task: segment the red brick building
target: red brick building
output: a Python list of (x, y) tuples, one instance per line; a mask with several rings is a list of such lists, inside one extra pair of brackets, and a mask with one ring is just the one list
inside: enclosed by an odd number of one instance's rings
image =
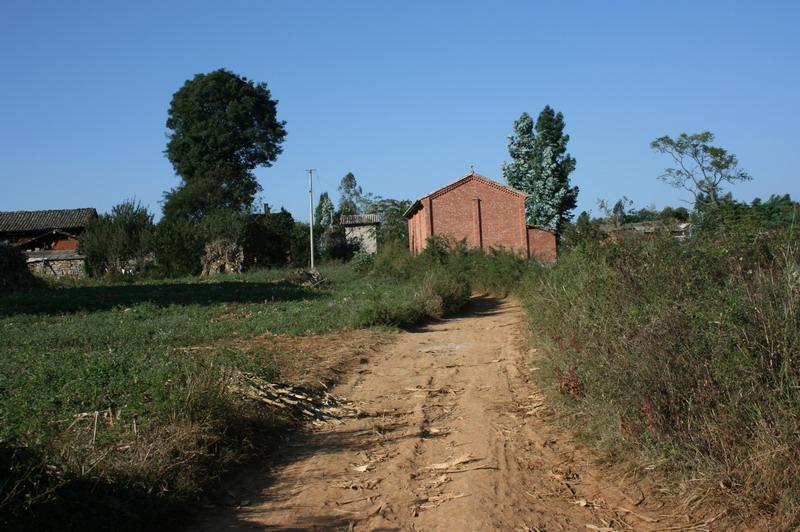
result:
[(545, 262), (556, 261), (556, 237), (550, 230), (527, 226), (524, 203), (527, 196), (522, 192), (491, 180), (472, 171), (464, 177), (417, 200), (404, 214), (408, 221), (409, 245), (412, 254), (418, 254), (426, 247), (428, 238), (434, 235), (444, 235), (457, 240), (465, 240), (469, 246), (484, 249), (503, 249)]

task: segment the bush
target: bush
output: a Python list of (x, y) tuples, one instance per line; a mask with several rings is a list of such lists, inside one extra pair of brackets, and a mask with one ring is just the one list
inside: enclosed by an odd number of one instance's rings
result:
[(86, 256), (86, 265), (89, 274), (95, 276), (110, 274), (124, 274), (141, 271), (144, 267), (151, 250), (151, 240), (154, 229), (153, 216), (146, 208), (134, 200), (128, 200), (113, 207), (110, 214), (98, 216), (89, 222), (85, 230), (79, 237), (79, 251)]
[[(743, 513), (766, 508), (781, 515), (783, 525), (800, 523), (800, 411), (800, 288), (800, 243), (790, 229), (766, 234), (745, 243), (738, 236), (696, 238), (682, 245), (665, 236), (652, 241), (631, 240), (582, 246), (562, 255), (556, 267), (530, 275), (521, 293), (534, 328), (552, 339), (545, 370), (540, 373), (552, 390), (581, 389), (581, 394), (570, 394), (569, 400), (584, 412), (578, 428), (612, 450), (669, 456), (670, 463), (695, 475), (699, 470), (713, 486), (723, 485)], [(749, 492), (749, 499), (735, 497)]]
[(171, 219), (164, 218), (158, 225), (153, 238), (153, 247), (158, 271), (162, 276), (173, 277), (190, 274), (194, 275), (199, 273), (201, 269), (201, 259), (205, 243), (205, 239), (197, 224), (181, 218)]
[(373, 269), (374, 261), (374, 255), (363, 251), (358, 251), (353, 257), (350, 263), (352, 268), (358, 273), (365, 273)]
[(31, 286), (35, 284), (36, 280), (27, 267), (25, 255), (17, 248), (0, 243), (0, 292)]
[(283, 208), (279, 212), (260, 215), (252, 215), (248, 217), (243, 226), (239, 243), (243, 248), (248, 266), (271, 267), (284, 267), (292, 256), (292, 244), (295, 222), (291, 214)]

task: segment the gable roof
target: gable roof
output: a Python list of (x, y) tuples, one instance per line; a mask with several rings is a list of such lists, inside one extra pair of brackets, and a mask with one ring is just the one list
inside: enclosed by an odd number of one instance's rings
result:
[(44, 231), (56, 229), (73, 229), (85, 227), (90, 220), (98, 215), (95, 208), (80, 208), (78, 209), (44, 210), (40, 211), (14, 211), (0, 212), (0, 233), (38, 231)]
[(417, 200), (405, 211), (404, 216), (407, 217), (419, 207), (421, 206), (422, 200), (429, 197), (432, 199), (442, 195), (470, 181), (477, 181), (488, 186), (526, 199), (527, 194), (506, 185), (504, 185), (477, 173), (473, 169), (471, 172), (448, 184), (424, 196)]

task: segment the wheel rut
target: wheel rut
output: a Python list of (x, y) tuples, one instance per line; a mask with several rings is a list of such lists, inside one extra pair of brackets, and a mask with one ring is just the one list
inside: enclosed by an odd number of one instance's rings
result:
[(529, 352), (522, 330), (522, 309), (512, 300), (475, 296), (468, 313), (401, 334), (348, 381), (336, 387), (334, 394), (348, 399), (369, 415), (334, 421), (292, 436), (264, 471), (251, 471), (237, 488), (238, 506), (215, 509), (202, 520), (202, 530), (313, 530), (317, 529), (378, 530), (652, 530), (671, 526), (657, 510), (627, 496), (593, 461), (590, 454), (576, 445), (548, 419), (546, 401), (529, 379)]

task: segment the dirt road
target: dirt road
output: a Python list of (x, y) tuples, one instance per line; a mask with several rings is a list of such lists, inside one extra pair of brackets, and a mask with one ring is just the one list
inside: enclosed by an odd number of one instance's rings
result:
[(648, 511), (642, 495), (629, 497), (548, 419), (545, 401), (528, 378), (531, 359), (521, 331), (522, 310), (512, 301), (478, 297), (465, 315), (432, 324), (417, 331), (400, 333), (398, 340), (373, 357), (333, 392), (352, 401), (367, 416), (334, 422), (292, 437), (269, 470), (252, 472), (235, 493), (242, 505), (213, 514), (203, 523), (206, 530), (266, 529), (271, 530), (325, 529), (388, 530), (651, 530), (670, 526), (653, 510)]

